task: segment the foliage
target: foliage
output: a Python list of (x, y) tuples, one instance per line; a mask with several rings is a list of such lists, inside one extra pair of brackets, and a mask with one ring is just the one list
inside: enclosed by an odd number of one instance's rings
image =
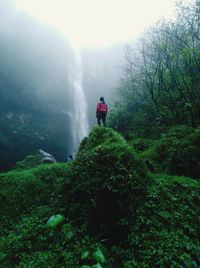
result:
[(200, 162), (199, 164), (200, 154), (199, 150), (200, 142), (200, 127), (195, 129), (190, 127), (183, 126), (179, 126), (173, 128), (168, 132), (160, 139), (156, 141), (154, 141), (154, 145), (141, 154), (143, 159), (148, 160), (157, 170), (159, 172), (163, 171), (171, 174), (178, 175), (182, 175), (187, 176), (198, 179), (200, 178)]
[[(149, 180), (147, 176), (144, 164), (138, 160), (137, 156), (129, 145), (121, 136), (111, 129), (98, 127), (93, 129), (89, 137), (84, 140), (68, 174), (68, 179), (64, 187), (64, 204), (67, 204), (73, 200), (73, 206), (67, 207), (66, 212), (69, 218), (73, 219), (77, 224), (84, 224), (89, 232), (98, 236), (102, 234), (110, 241), (114, 240), (118, 242), (124, 243), (128, 229), (128, 225), (133, 219), (136, 210), (145, 200), (146, 193)], [(79, 211), (79, 215), (77, 218), (77, 211)]]
[(56, 164), (52, 165), (42, 165), (32, 169), (22, 170), (13, 170), (7, 173), (0, 174), (0, 189), (1, 187), (0, 195), (1, 209), (0, 207), (1, 219), (1, 224), (3, 224), (4, 228), (9, 229), (11, 224), (19, 221), (20, 216), (28, 213), (37, 206), (48, 205), (54, 207), (57, 201), (59, 192), (64, 180), (66, 172), (67, 166), (66, 164)]
[(130, 238), (134, 253), (132, 258), (136, 260), (136, 265), (130, 266), (133, 267), (199, 267), (200, 263), (200, 246), (199, 239), (200, 225), (199, 208), (200, 200), (199, 196), (200, 192), (200, 184), (197, 182), (191, 179), (183, 177), (172, 177), (161, 174), (157, 175), (152, 175), (154, 182), (149, 190), (147, 201), (144, 206), (138, 210), (138, 216), (132, 228), (132, 234), (128, 237)]
[(16, 165), (15, 169), (23, 169), (32, 168), (37, 166), (41, 164), (42, 157), (41, 156), (39, 153), (37, 153), (30, 155), (26, 156), (24, 160), (17, 162)]
[(79, 258), (77, 254), (79, 246), (76, 241), (74, 237), (70, 239), (66, 239), (66, 234), (63, 229), (56, 230), (50, 229), (45, 225), (48, 219), (48, 215), (51, 215), (52, 211), (53, 210), (46, 206), (41, 206), (33, 210), (31, 214), (20, 218), (20, 223), (13, 225), (13, 229), (9, 232), (8, 236), (4, 238), (3, 245), (4, 257), (3, 255), (2, 262), (5, 267), (12, 267), (17, 264), (19, 268), (20, 267), (56, 267), (58, 263), (62, 265), (66, 264), (65, 268), (66, 267), (77, 267)]
[[(93, 129), (88, 138), (84, 138), (74, 161), (63, 164), (59, 163), (53, 164), (40, 165), (34, 168), (19, 169), (0, 174), (0, 199), (1, 205), (0, 232), (0, 262), (3, 267), (61, 267), (90, 267), (97, 268), (122, 267), (126, 268), (141, 267), (200, 267), (200, 246), (199, 242), (200, 222), (200, 185), (198, 181), (189, 178), (159, 174), (147, 174), (141, 156), (146, 147), (141, 146), (142, 140), (135, 140), (138, 150), (137, 154), (122, 136), (111, 129), (102, 127), (98, 127)], [(199, 137), (193, 128), (172, 129), (168, 137), (187, 138), (191, 136)], [(55, 228), (49, 228), (48, 223), (53, 215), (58, 215), (62, 222)], [(145, 144), (152, 148), (151, 144), (145, 140)]]
[(172, 21), (162, 21), (144, 33), (135, 46), (129, 45), (126, 50), (125, 59), (124, 73), (120, 88), (120, 99), (113, 109), (109, 122), (110, 126), (119, 131), (125, 135), (132, 130), (138, 137), (152, 138), (159, 137), (160, 133), (163, 133), (171, 127), (177, 125), (187, 125), (195, 127), (199, 124), (200, 112), (200, 89), (199, 85), (200, 77), (199, 73), (200, 67), (199, 63), (200, 53), (200, 42), (199, 35), (200, 31), (199, 14), (199, 9), (198, 0), (193, 3), (184, 4), (181, 2), (177, 7), (177, 17)]

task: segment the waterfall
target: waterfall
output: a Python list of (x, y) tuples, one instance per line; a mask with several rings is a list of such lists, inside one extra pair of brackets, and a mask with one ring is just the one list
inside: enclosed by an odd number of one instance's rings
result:
[(78, 49), (74, 49), (75, 56), (74, 69), (73, 77), (71, 83), (72, 83), (73, 93), (73, 110), (71, 119), (72, 123), (71, 125), (72, 137), (72, 151), (71, 149), (72, 154), (76, 151), (81, 141), (84, 137), (88, 135), (89, 129), (89, 125), (87, 115), (87, 105), (86, 98), (84, 93), (83, 84), (83, 68), (81, 54), (79, 50)]

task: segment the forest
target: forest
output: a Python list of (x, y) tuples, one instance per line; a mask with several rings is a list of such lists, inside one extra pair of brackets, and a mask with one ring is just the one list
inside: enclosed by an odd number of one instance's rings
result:
[(111, 125), (124, 134), (129, 136), (128, 132), (135, 132), (138, 136), (147, 137), (155, 137), (173, 126), (182, 125), (197, 127), (200, 119), (199, 68), (200, 51), (199, 42), (200, 41), (199, 6), (197, 1), (195, 6), (186, 6), (179, 4), (177, 8), (178, 15), (174, 21), (166, 22), (161, 22), (143, 34), (141, 38), (135, 46), (128, 46), (125, 55), (126, 60), (124, 68), (124, 75), (119, 89), (120, 95), (120, 100), (112, 114)]
[(94, 127), (81, 142), (77, 153), (71, 161), (46, 164), (41, 164), (41, 156), (35, 152), (15, 164), (9, 171), (0, 173), (0, 227), (0, 267), (31, 267), (108, 268), (166, 268), (200, 268), (200, 124), (200, 2), (196, 1), (192, 3), (177, 3), (177, 15), (173, 20), (167, 21), (162, 20), (142, 34), (135, 44), (128, 44), (125, 50), (123, 66), (120, 82), (117, 88), (118, 96), (108, 115), (108, 127)]

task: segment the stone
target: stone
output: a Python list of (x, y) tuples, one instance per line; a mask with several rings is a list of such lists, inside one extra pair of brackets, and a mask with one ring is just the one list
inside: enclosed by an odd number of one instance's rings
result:
[(57, 162), (55, 158), (53, 157), (54, 156), (46, 152), (41, 149), (38, 150), (38, 151), (41, 157), (41, 163), (56, 163)]

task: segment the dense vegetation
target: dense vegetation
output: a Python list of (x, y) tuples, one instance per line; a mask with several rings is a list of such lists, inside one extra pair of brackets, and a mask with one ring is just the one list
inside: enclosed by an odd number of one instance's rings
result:
[(110, 121), (111, 126), (120, 131), (127, 137), (134, 134), (137, 136), (149, 138), (157, 137), (171, 127), (175, 125), (187, 125), (195, 127), (200, 123), (200, 77), (199, 73), (200, 69), (199, 61), (200, 57), (200, 25), (199, 0), (193, 4), (184, 5), (180, 3), (177, 7), (177, 17), (172, 21), (159, 23), (148, 31), (144, 33), (142, 37), (135, 46), (130, 45), (127, 49), (126, 54), (126, 60), (124, 68), (124, 76), (120, 88), (120, 101), (116, 105)]
[(137, 217), (129, 237), (133, 248), (132, 260), (126, 263), (125, 267), (200, 267), (199, 252), (200, 248), (199, 239), (199, 202), (200, 156), (199, 152), (200, 144), (200, 88), (199, 83), (200, 31), (199, 0), (186, 5), (180, 2), (177, 6), (177, 17), (171, 22), (161, 22), (145, 33), (135, 46), (128, 46), (126, 52), (126, 61), (124, 67), (124, 75), (119, 88), (119, 101), (113, 109), (110, 119), (110, 126), (122, 133), (152, 174), (153, 182), (149, 189), (145, 204), (139, 208)]
[[(200, 155), (200, 150), (199, 152), (200, 144), (200, 127), (194, 128), (183, 126), (178, 126), (180, 127), (175, 127), (162, 136), (162, 138), (157, 140), (151, 141), (151, 147), (146, 144), (146, 148), (143, 152), (139, 151), (141, 156), (151, 167), (154, 171), (159, 172), (163, 172), (174, 175), (179, 175), (188, 176), (196, 179), (200, 179), (200, 161), (199, 163)], [(135, 148), (141, 144), (143, 140), (139, 140), (139, 143), (133, 144)]]
[[(59, 163), (42, 165), (37, 166), (37, 155), (30, 157), (36, 165), (31, 167), (29, 161), (27, 166), (18, 164), (19, 168), (0, 175), (1, 226), (0, 261), (2, 267), (104, 267), (200, 267), (200, 245), (199, 241), (200, 223), (200, 186), (199, 182), (189, 178), (149, 173), (148, 168), (142, 160), (140, 153), (135, 150), (117, 133), (111, 129), (97, 127), (91, 133), (89, 137), (83, 140), (75, 160), (63, 164)], [(56, 225), (52, 220), (52, 215), (60, 215), (60, 224)]]

